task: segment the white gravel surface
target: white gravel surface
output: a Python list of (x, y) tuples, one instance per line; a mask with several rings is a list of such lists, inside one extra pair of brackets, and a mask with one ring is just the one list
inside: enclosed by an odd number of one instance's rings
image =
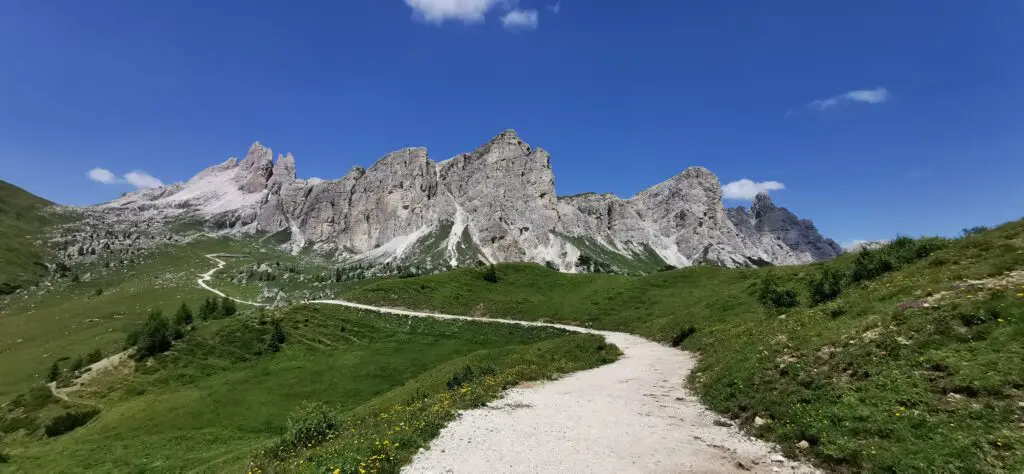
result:
[[(624, 352), (619, 361), (552, 381), (532, 384), (507, 391), (502, 398), (482, 408), (461, 412), (459, 418), (444, 428), (427, 450), (421, 450), (402, 473), (644, 473), (819, 472), (809, 466), (783, 458), (775, 446), (742, 434), (737, 428), (717, 425), (723, 419), (704, 407), (685, 387), (685, 379), (696, 363), (693, 355), (631, 335), (556, 324), (480, 318), (377, 307), (339, 300), (320, 300), (307, 303), (341, 305), (390, 314), (562, 328), (573, 331), (600, 334)], [(201, 278), (200, 285), (215, 292), (204, 284), (216, 269)]]

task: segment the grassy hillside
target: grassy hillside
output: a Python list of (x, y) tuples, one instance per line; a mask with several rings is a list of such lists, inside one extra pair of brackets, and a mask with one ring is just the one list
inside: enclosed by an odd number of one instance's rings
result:
[[(382, 316), (344, 308), (303, 306), (261, 311), (239, 305), (239, 313), (194, 323), (167, 353), (136, 363), (129, 359), (112, 372), (103, 372), (67, 394), (69, 401), (56, 399), (43, 384), (56, 363), (61, 387), (70, 379), (77, 360), (97, 350), (106, 356), (122, 351), (127, 334), (141, 327), (151, 309), (171, 316), (183, 301), (195, 311), (210, 294), (196, 285), (196, 276), (215, 266), (204, 254), (258, 255), (260, 259), (294, 266), (303, 262), (253, 240), (201, 239), (182, 246), (166, 246), (126, 267), (107, 267), (99, 262), (74, 268), (81, 280), (60, 279), (13, 296), (0, 310), (0, 460), (0, 471), (9, 468), (17, 472), (239, 472), (255, 466), (270, 472), (343, 468), (347, 471), (393, 472), (455, 416), (457, 410), (485, 403), (510, 385), (592, 367), (615, 360), (618, 350), (599, 337), (543, 328), (497, 327), (491, 324)], [(51, 438), (46, 430), (80, 416), (85, 425)], [(286, 340), (274, 349), (269, 341), (279, 324)], [(296, 289), (304, 282), (288, 280)]]
[[(806, 456), (835, 471), (906, 472), (1024, 472), (1024, 288), (1024, 222), (1014, 222), (986, 232), (951, 241), (902, 239), (878, 253), (845, 256), (833, 262), (805, 266), (735, 270), (699, 267), (639, 277), (561, 274), (536, 265), (499, 265), (497, 284), (482, 280), (480, 271), (468, 269), (418, 278), (382, 281), (349, 291), (343, 296), (359, 302), (495, 317), (550, 320), (632, 332), (699, 352), (702, 360), (690, 381), (707, 405), (731, 417), (760, 436), (780, 443), (790, 454)], [(758, 296), (786, 307), (795, 296), (796, 308), (765, 307)], [(803, 440), (810, 446), (802, 450), (795, 445)], [(812, 294), (822, 301), (813, 305)]]
[[(483, 403), (512, 383), (595, 366), (615, 359), (614, 347), (603, 346), (601, 338), (544, 328), (496, 327), (491, 324), (383, 316), (339, 307), (295, 307), (280, 313), (252, 314), (202, 325), (163, 355), (125, 375), (92, 382), (92, 389), (72, 392), (74, 404), (49, 400), (44, 414), (97, 405), (102, 411), (87, 425), (62, 436), (48, 438), (23, 430), (9, 434), (8, 450), (14, 467), (27, 472), (243, 471), (252, 462), (265, 469), (290, 470), (308, 465), (320, 472), (342, 466), (350, 473), (373, 456), (388, 455), (387, 465), (376, 466), (385, 472), (394, 471), (453, 417), (456, 408)], [(378, 415), (400, 411), (409, 420), (416, 418), (415, 429), (398, 432)], [(279, 352), (264, 350), (275, 320), (282, 325), (286, 338)], [(449, 382), (468, 365), (478, 373), (453, 390)], [(485, 375), (501, 383), (483, 390)], [(339, 426), (360, 425), (358, 437)], [(382, 451), (376, 443), (386, 441), (399, 446)], [(18, 422), (19, 427), (46, 422), (40, 419)]]
[(0, 180), (0, 295), (12, 293), (19, 288), (31, 285), (47, 273), (44, 263), (46, 255), (38, 242), (44, 229), (60, 218), (40, 211), (53, 204), (5, 181)]

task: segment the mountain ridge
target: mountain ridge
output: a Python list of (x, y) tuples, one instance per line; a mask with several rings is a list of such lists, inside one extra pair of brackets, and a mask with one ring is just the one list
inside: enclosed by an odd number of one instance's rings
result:
[(626, 199), (605, 192), (557, 196), (549, 152), (524, 142), (514, 130), (506, 130), (470, 152), (434, 162), (424, 147), (408, 147), (387, 154), (368, 168), (355, 167), (339, 179), (309, 181), (297, 178), (292, 154), (274, 156), (272, 150), (256, 141), (242, 160), (234, 158), (205, 169), (186, 182), (130, 193), (93, 209), (142, 218), (198, 217), (224, 233), (275, 232), (289, 230), (293, 250), (307, 248), (371, 266), (387, 263), (437, 270), (480, 263), (527, 261), (545, 264), (567, 272), (600, 270), (624, 273), (646, 273), (663, 267), (707, 264), (730, 267), (804, 263), (840, 255), (839, 245), (821, 236), (811, 222), (801, 220), (787, 211), (755, 218), (724, 208), (719, 180), (708, 168), (691, 167)]

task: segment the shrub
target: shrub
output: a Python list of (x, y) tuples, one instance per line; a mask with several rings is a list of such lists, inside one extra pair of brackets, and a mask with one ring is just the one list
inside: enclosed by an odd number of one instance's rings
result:
[(559, 267), (558, 266), (555, 262), (551, 261), (545, 261), (545, 266), (550, 269), (552, 270), (559, 271)]
[(495, 367), (487, 366), (480, 368), (475, 368), (469, 365), (466, 365), (455, 373), (449, 380), (447, 383), (447, 390), (454, 390), (472, 381), (481, 377), (495, 373)]
[(833, 318), (837, 318), (847, 313), (849, 309), (844, 305), (837, 302), (832, 302), (824, 307), (825, 313), (829, 316)]
[(175, 325), (180, 326), (187, 326), (193, 324), (194, 320), (192, 311), (188, 305), (183, 301), (180, 307), (179, 307), (174, 316), (174, 321)]
[(213, 318), (218, 312), (218, 306), (217, 299), (215, 298), (208, 297), (200, 306), (198, 315), (200, 320), (207, 320)]
[(97, 288), (94, 293), (93, 295), (94, 297), (98, 297), (102, 295), (103, 293), (103, 289), (101, 288)]
[(490, 263), (486, 268), (483, 274), (482, 278), (486, 281), (493, 283), (498, 282), (498, 277), (495, 265)]
[(60, 376), (60, 368), (58, 363), (54, 362), (51, 366), (48, 373), (47, 378), (47, 382), (55, 382)]
[(580, 255), (577, 259), (577, 266), (581, 271), (591, 273), (615, 273), (615, 269), (609, 264), (599, 259), (594, 258), (587, 255)]
[(962, 235), (965, 237), (980, 234), (988, 230), (988, 227), (984, 226), (974, 226), (976, 227), (966, 228), (962, 229)]
[(84, 363), (87, 365), (91, 365), (97, 363), (103, 359), (103, 355), (99, 348), (94, 350), (86, 354), (84, 358)]
[(237, 309), (235, 301), (227, 297), (223, 297), (221, 301), (220, 309), (223, 316), (231, 316), (237, 313)]
[(687, 339), (696, 332), (696, 328), (693, 326), (689, 326), (678, 333), (674, 336), (671, 342), (672, 347), (678, 347)]
[(757, 282), (755, 288), (755, 295), (760, 303), (764, 306), (770, 308), (791, 308), (799, 305), (799, 299), (796, 290), (780, 283), (778, 277), (773, 273), (768, 273)]
[(306, 402), (288, 418), (287, 439), (294, 447), (308, 446), (318, 444), (325, 440), (329, 434), (340, 426), (340, 421), (333, 412), (323, 402)]
[(825, 266), (815, 275), (808, 281), (808, 287), (811, 303), (816, 306), (826, 302), (832, 301), (840, 295), (843, 289), (846, 278), (844, 274), (829, 266)]
[(66, 412), (51, 419), (47, 424), (44, 429), (46, 436), (51, 437), (60, 436), (86, 424), (100, 412), (96, 409), (89, 409), (87, 410)]
[(272, 336), (270, 337), (279, 344), (283, 344), (286, 340), (286, 335), (283, 327), (280, 321), (274, 321)]
[(851, 276), (852, 281), (859, 282), (874, 279), (894, 269), (895, 265), (885, 250), (876, 250), (864, 249), (855, 257), (854, 266)]
[(159, 310), (153, 310), (143, 328), (137, 333), (136, 352), (136, 358), (143, 359), (164, 352), (170, 349), (174, 338), (174, 332), (171, 325)]
[(0, 464), (5, 464), (9, 463), (11, 459), (9, 455), (4, 451), (0, 450)]
[(73, 359), (68, 369), (71, 372), (76, 372), (80, 370), (84, 367), (84, 362), (81, 357), (77, 357)]

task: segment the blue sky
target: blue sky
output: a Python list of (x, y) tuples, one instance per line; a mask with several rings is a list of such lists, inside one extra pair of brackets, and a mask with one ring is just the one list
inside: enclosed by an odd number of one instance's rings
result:
[(300, 177), (334, 178), (404, 146), (426, 146), (437, 161), (474, 148), (505, 128), (516, 128), (527, 142), (550, 151), (560, 195), (594, 190), (628, 196), (696, 164), (708, 167), (726, 183), (743, 179), (780, 182), (786, 188), (772, 192), (777, 203), (815, 221), (824, 234), (843, 242), (904, 234), (954, 234), (965, 226), (996, 223), (1024, 216), (1024, 1), (716, 1), (712, 2), (577, 0), (498, 0), (198, 1), (150, 2), (107, 0), (102, 2), (5, 0), (0, 7), (0, 177), (60, 203), (87, 204), (108, 200), (133, 187), (127, 183), (107, 185), (88, 180), (86, 173), (97, 166), (112, 171), (114, 181), (137, 169), (130, 182), (146, 184), (146, 174), (168, 183), (183, 180), (207, 166), (244, 153), (254, 140), (296, 156)]

